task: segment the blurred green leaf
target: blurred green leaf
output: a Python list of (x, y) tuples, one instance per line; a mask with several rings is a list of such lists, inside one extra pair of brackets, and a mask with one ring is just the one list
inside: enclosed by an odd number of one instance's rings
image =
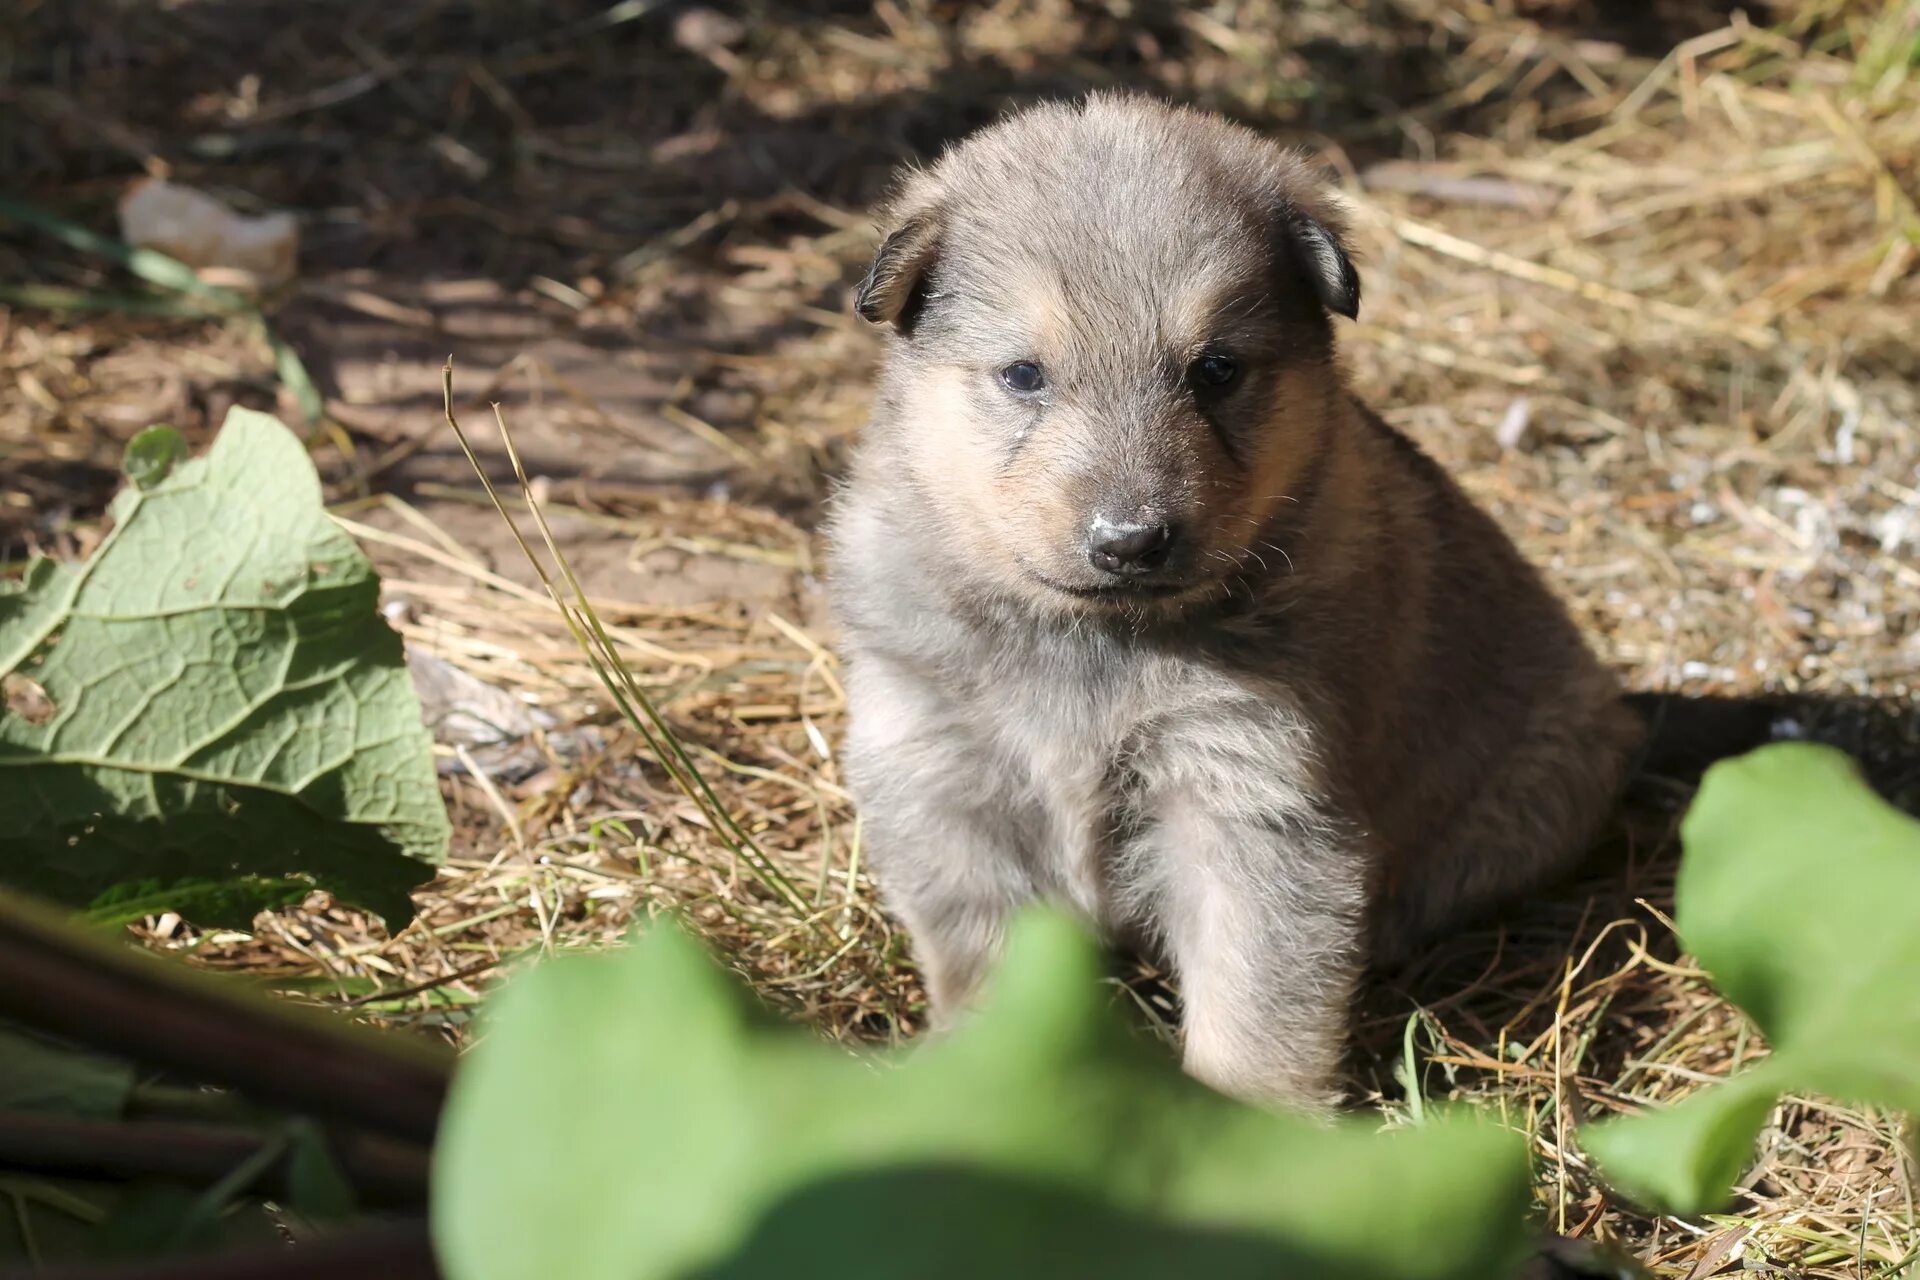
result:
[(311, 425), (320, 421), (325, 415), (325, 399), (296, 349), (276, 333), (263, 317), (260, 322), (262, 336), (273, 356), (276, 374), (282, 385), (291, 393), (305, 423)]
[(255, 301), (241, 293), (206, 283), (193, 268), (165, 254), (101, 234), (51, 212), (0, 196), (0, 218), (29, 226), (77, 250), (109, 260), (151, 285), (185, 296), (178, 300), (29, 284), (0, 284), (0, 301), (51, 310), (101, 310), (140, 314), (195, 316), (241, 315), (254, 317), (274, 359), (276, 374), (292, 395), (309, 425), (324, 416), (324, 399), (299, 355), (275, 330)]
[(116, 885), (95, 897), (80, 915), (90, 924), (113, 929), (170, 911), (192, 920), (217, 924), (230, 923), (242, 928), (261, 912), (299, 904), (316, 886), (309, 878), (296, 875), (274, 877), (241, 875), (222, 880), (183, 878), (164, 880), (153, 878)]
[(186, 442), (177, 430), (169, 426), (157, 425), (142, 430), (129, 441), (125, 451), (123, 469), (130, 480), (141, 489), (153, 489), (170, 474), (175, 464), (184, 458), (187, 452)]
[(111, 1206), (109, 1214), (86, 1238), (84, 1254), (140, 1260), (251, 1245), (264, 1246), (281, 1242), (272, 1218), (260, 1202), (214, 1197), (174, 1182), (151, 1180), (103, 1190)]
[(1582, 1141), (1613, 1185), (1661, 1213), (1695, 1214), (1720, 1206), (1751, 1159), (1755, 1137), (1782, 1092), (1801, 1090), (1920, 1114), (1920, 824), (1874, 795), (1851, 758), (1828, 747), (1793, 743), (1772, 745), (1711, 768), (1683, 825), (1684, 854), (1677, 890), (1677, 923), (1681, 938), (1727, 996), (1751, 1016), (1774, 1047), (1770, 1058), (1723, 1084), (1709, 1086), (1670, 1108), (1592, 1125)]
[(1382, 1133), (1359, 1121), (1333, 1126), (1245, 1107), (1190, 1081), (1161, 1050), (1130, 1035), (1102, 993), (1099, 950), (1064, 918), (1037, 912), (1021, 919), (988, 1004), (968, 1025), (891, 1063), (869, 1061), (764, 1018), (678, 927), (659, 923), (625, 952), (551, 960), (511, 983), (492, 1006), (484, 1037), (456, 1077), (436, 1156), (433, 1211), (437, 1249), (451, 1280), (622, 1280), (697, 1275), (966, 1276), (1013, 1274), (1284, 1276), (1292, 1280), (1489, 1280), (1508, 1273), (1525, 1249), (1529, 1171), (1520, 1136), (1460, 1117), (1433, 1114), (1421, 1129)]
[(126, 1062), (69, 1048), (0, 1024), (0, 1110), (96, 1119), (113, 1119), (122, 1115), (135, 1083), (135, 1070)]
[(201, 298), (210, 304), (232, 311), (255, 311), (252, 301), (237, 292), (205, 283), (192, 268), (157, 250), (136, 247), (116, 238), (99, 234), (77, 223), (37, 207), (0, 196), (0, 217), (27, 225), (75, 249), (113, 261), (137, 277), (157, 286)]
[[(285, 1243), (272, 1216), (261, 1201), (237, 1201), (209, 1214), (195, 1190), (163, 1179), (115, 1182), (0, 1174), (0, 1269), (13, 1260), (27, 1260), (38, 1265), (113, 1258), (142, 1263), (164, 1256), (222, 1247), (267, 1246)], [(37, 1274), (6, 1269), (6, 1276)]]
[(0, 303), (23, 308), (62, 312), (103, 312), (127, 315), (153, 315), (182, 318), (204, 318), (227, 314), (230, 309), (214, 302), (169, 294), (152, 294), (83, 289), (40, 283), (0, 283)]
[(155, 480), (164, 441), (136, 452), (133, 462), (151, 482), (126, 488), (113, 505), (114, 528), (84, 566), (37, 561), (17, 588), (0, 594), (0, 676), (34, 690), (35, 715), (0, 713), (0, 879), (75, 905), (128, 906), (99, 895), (132, 882), (143, 914), (164, 904), (206, 923), (245, 927), (263, 902), (262, 879), (301, 889), (314, 884), (379, 913), (396, 929), (412, 916), (409, 892), (444, 854), (449, 830), (400, 640), (377, 612), (378, 579), (367, 560), (321, 509), (319, 482), (300, 440), (270, 416), (235, 408), (205, 459), (180, 463)]
[(75, 1179), (57, 1179), (0, 1172), (0, 1261), (22, 1259), (38, 1264), (50, 1259), (90, 1255), (96, 1251), (98, 1231), (121, 1194), (120, 1189)]
[(353, 1188), (335, 1161), (321, 1130), (310, 1121), (296, 1120), (290, 1124), (287, 1179), (291, 1208), (308, 1217), (320, 1220), (344, 1218), (357, 1211), (357, 1198)]

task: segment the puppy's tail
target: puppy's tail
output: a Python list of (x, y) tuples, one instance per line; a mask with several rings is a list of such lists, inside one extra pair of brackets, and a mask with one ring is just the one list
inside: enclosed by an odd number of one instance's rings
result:
[(1772, 741), (1797, 736), (1791, 700), (1780, 696), (1735, 697), (1697, 696), (1674, 693), (1638, 693), (1626, 695), (1626, 704), (1646, 723), (1648, 731), (1631, 776), (1637, 778), (1652, 777), (1695, 784), (1707, 768), (1719, 760), (1739, 755)]
[(1775, 741), (1800, 740), (1822, 743), (1843, 749), (1861, 764), (1869, 780), (1886, 799), (1911, 813), (1920, 814), (1920, 700), (1911, 696), (1876, 698), (1856, 695), (1772, 694), (1744, 697), (1707, 697), (1669, 693), (1627, 694), (1626, 703), (1648, 725), (1648, 734), (1630, 778), (1631, 784), (1692, 787), (1711, 764)]

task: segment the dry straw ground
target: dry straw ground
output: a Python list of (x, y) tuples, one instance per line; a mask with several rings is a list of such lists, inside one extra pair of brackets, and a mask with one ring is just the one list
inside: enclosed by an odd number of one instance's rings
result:
[[(818, 505), (862, 415), (876, 340), (847, 315), (845, 293), (873, 239), (863, 213), (896, 161), (923, 155), (1012, 102), (1099, 85), (1139, 87), (1218, 108), (1321, 151), (1357, 202), (1368, 306), (1345, 346), (1358, 389), (1453, 469), (1551, 575), (1633, 687), (1658, 691), (1809, 694), (1801, 722), (1875, 747), (1897, 788), (1920, 776), (1912, 680), (1920, 647), (1920, 12), (1910, 1), (1818, 0), (1740, 12), (1707, 0), (1374, 0), (1370, 3), (857, 3), (729, 7), (348, 0), (330, 6), (18, 0), (0, 20), (0, 167), (12, 192), (100, 230), (128, 179), (154, 171), (303, 218), (303, 277), (268, 307), (329, 398), (313, 447), (343, 516), (385, 568), (394, 618), (414, 647), (551, 717), (533, 749), (447, 746), (447, 795), (461, 829), (452, 860), (401, 937), (319, 900), (231, 936), (154, 921), (151, 944), (456, 1039), (487, 983), (524, 956), (610, 942), (648, 913), (685, 910), (768, 999), (837, 1038), (888, 1041), (918, 1027), (921, 997), (898, 936), (876, 909), (834, 759), (842, 697), (815, 579)], [(1499, 926), (1454, 939), (1372, 990), (1353, 1083), (1368, 1106), (1403, 1112), (1406, 1086), (1491, 1108), (1534, 1138), (1544, 1216), (1571, 1232), (1616, 1237), (1665, 1276), (1893, 1277), (1920, 1248), (1912, 1178), (1893, 1119), (1796, 1097), (1779, 1108), (1743, 1197), (1724, 1219), (1651, 1220), (1605, 1198), (1570, 1137), (1576, 1121), (1678, 1095), (1766, 1051), (1678, 953), (1668, 928), (1675, 794), (1647, 787), (1610, 838), (1611, 869)], [(229, 402), (290, 406), (259, 336), (242, 322), (183, 318), (92, 261), (0, 226), (0, 555), (87, 548), (125, 436), (156, 419), (204, 436)], [(624, 729), (472, 481), (438, 414), (439, 363), (453, 350), (466, 425), (503, 400), (560, 536), (630, 663), (795, 892), (776, 894), (738, 860)], [(1163, 1028), (1171, 994), (1138, 973), (1115, 990)], [(1805, 910), (1844, 929), (1851, 885), (1809, 885)]]

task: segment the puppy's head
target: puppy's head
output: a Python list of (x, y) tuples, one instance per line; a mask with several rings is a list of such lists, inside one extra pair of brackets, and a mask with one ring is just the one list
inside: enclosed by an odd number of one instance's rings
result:
[(1039, 106), (971, 137), (907, 181), (888, 215), (889, 231), (855, 300), (861, 316), (893, 330), (885, 395), (937, 536), (966, 571), (1049, 608), (1162, 609), (1204, 597), (1278, 552), (1267, 548), (1282, 510), (1321, 452), (1339, 382), (1332, 363), (1331, 315), (1355, 316), (1360, 286), (1343, 245), (1340, 207), (1297, 157), (1221, 119), (1140, 99), (1097, 96), (1083, 103)]

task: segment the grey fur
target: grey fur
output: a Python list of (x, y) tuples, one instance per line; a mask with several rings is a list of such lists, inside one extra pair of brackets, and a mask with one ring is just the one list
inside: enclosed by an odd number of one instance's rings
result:
[[(1009, 912), (1038, 897), (1070, 904), (1112, 938), (1161, 952), (1177, 971), (1186, 1003), (1185, 1064), (1199, 1078), (1244, 1097), (1324, 1106), (1334, 1100), (1353, 987), (1361, 971), (1562, 868), (1578, 854), (1613, 797), (1640, 728), (1556, 601), (1499, 531), (1428, 458), (1350, 398), (1334, 360), (1330, 310), (1350, 314), (1359, 301), (1339, 203), (1297, 158), (1224, 121), (1138, 99), (1098, 97), (1033, 109), (974, 136), (904, 184), (859, 310), (893, 329), (874, 414), (831, 518), (832, 581), (853, 704), (844, 758), (885, 900), (911, 931), (937, 1022), (962, 1009), (993, 962)], [(1115, 584), (1087, 563), (1088, 524), (1118, 518), (1162, 520), (1182, 531), (1169, 564), (1139, 584)], [(1225, 351), (1242, 371), (1223, 393), (1187, 381), (1193, 360)], [(1040, 363), (1048, 381), (1030, 396), (1009, 393), (996, 372), (1015, 360)]]

